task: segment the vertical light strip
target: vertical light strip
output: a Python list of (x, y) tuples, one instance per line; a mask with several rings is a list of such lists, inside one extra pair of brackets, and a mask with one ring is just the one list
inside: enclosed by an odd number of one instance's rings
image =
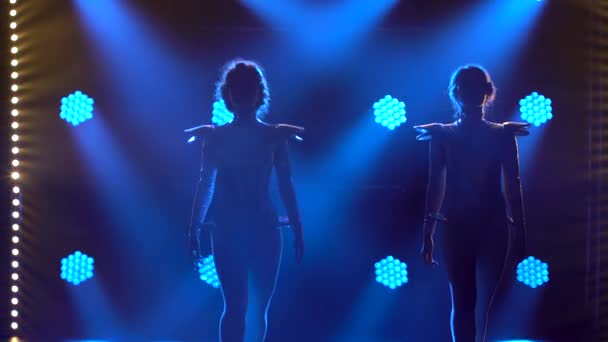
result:
[(10, 154), (12, 156), (11, 167), (11, 177), (12, 181), (11, 198), (11, 237), (10, 241), (11, 245), (10, 264), (10, 310), (9, 314), (10, 320), (10, 327), (14, 335), (19, 335), (20, 320), (19, 307), (20, 277), (19, 267), (20, 255), (19, 245), (21, 242), (20, 235), (22, 211), (22, 201), (20, 183), (20, 175), (19, 170), (20, 162), (18, 158), (19, 150), (19, 123), (18, 119), (19, 113), (20, 92), (19, 73), (19, 36), (17, 0), (7, 0), (9, 3), (9, 27), (10, 53), (9, 64), (10, 76), (9, 80), (10, 86), (11, 149)]

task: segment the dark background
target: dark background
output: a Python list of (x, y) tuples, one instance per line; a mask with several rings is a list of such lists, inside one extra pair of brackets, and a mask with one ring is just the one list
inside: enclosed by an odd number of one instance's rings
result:
[[(357, 20), (353, 11), (325, 27), (289, 20), (290, 26), (275, 25), (234, 0), (213, 3), (185, 0), (177, 2), (132, 0), (92, 3), (84, 1), (20, 2), (22, 113), (24, 227), (21, 260), (21, 335), (42, 341), (69, 338), (162, 339), (214, 339), (222, 306), (220, 292), (203, 284), (190, 272), (184, 239), (199, 162), (199, 147), (185, 144), (182, 129), (209, 122), (215, 84), (222, 64), (236, 56), (253, 59), (264, 65), (273, 98), (267, 121), (292, 123), (308, 128), (304, 142), (293, 146), (294, 179), (300, 198), (306, 233), (305, 263), (294, 266), (290, 235), (285, 234), (285, 252), (277, 291), (270, 312), (269, 341), (354, 340), (444, 341), (449, 339), (449, 294), (444, 269), (427, 270), (418, 254), (427, 167), (427, 145), (415, 141), (411, 125), (451, 120), (452, 110), (446, 92), (450, 74), (461, 64), (473, 62), (487, 66), (497, 85), (499, 95), (489, 118), (498, 121), (517, 119), (518, 100), (535, 89), (553, 99), (555, 117), (547, 126), (532, 129), (531, 137), (520, 138), (524, 192), (529, 225), (529, 253), (550, 263), (551, 283), (533, 291), (517, 283), (502, 290), (490, 334), (494, 339), (539, 338), (561, 341), (590, 341), (593, 307), (587, 288), (590, 277), (587, 220), (587, 92), (589, 71), (585, 46), (589, 15), (582, 3), (547, 0), (535, 18), (517, 17), (505, 23), (492, 5), (477, 14), (484, 1), (401, 1), (361, 32), (353, 44), (341, 39), (325, 44), (322, 38)], [(58, 119), (60, 98), (78, 89), (96, 99), (95, 119), (75, 128)], [(388, 93), (406, 102), (409, 117), (406, 125), (392, 132), (372, 123), (370, 105)], [(77, 249), (96, 258), (95, 278), (74, 288), (59, 279), (59, 260)], [(373, 263), (390, 254), (408, 263), (410, 283), (394, 292), (373, 283)], [(306, 4), (320, 13), (341, 5), (337, 2), (317, 1)], [(8, 60), (1, 60), (2, 82), (6, 81)], [(8, 275), (0, 280), (5, 295)], [(0, 34), (6, 38), (6, 25), (1, 25)]]

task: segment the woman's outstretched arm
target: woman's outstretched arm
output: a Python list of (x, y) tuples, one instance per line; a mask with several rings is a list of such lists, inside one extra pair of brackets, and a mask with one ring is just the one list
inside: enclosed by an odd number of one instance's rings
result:
[(441, 208), (445, 194), (446, 182), (446, 173), (445, 152), (440, 142), (435, 139), (431, 139), (429, 150), (429, 175), (426, 193), (425, 214), (423, 229), (423, 255), (427, 263), (432, 264), (437, 264), (433, 257), (434, 247), (434, 243), (433, 238), (437, 220), (439, 217), (439, 211)]
[(279, 145), (275, 153), (274, 164), (276, 170), (278, 181), (278, 185), (281, 199), (285, 206), (289, 218), (289, 222), (294, 231), (295, 237), (296, 261), (299, 263), (303, 255), (303, 236), (301, 218), (291, 174), (291, 167), (288, 152), (288, 142), (286, 141)]

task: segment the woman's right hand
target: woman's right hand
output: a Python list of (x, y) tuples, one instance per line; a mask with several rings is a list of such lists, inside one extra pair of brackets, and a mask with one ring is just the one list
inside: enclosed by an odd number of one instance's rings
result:
[(431, 234), (425, 234), (423, 241), (423, 245), (421, 253), (423, 256), (425, 263), (434, 267), (438, 266), (438, 262), (434, 259), (434, 246), (433, 235)]
[(201, 231), (202, 225), (194, 223), (190, 225), (188, 232), (188, 250), (192, 259), (195, 269), (198, 267), (198, 263), (201, 259), (201, 253), (199, 245), (199, 236)]

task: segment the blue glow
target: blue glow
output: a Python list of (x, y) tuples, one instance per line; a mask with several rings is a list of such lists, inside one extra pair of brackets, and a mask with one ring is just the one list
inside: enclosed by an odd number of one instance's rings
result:
[(228, 110), (223, 100), (218, 101), (213, 102), (212, 120), (211, 118), (212, 123), (221, 126), (232, 122), (234, 118), (234, 114)]
[(80, 91), (77, 91), (61, 99), (60, 118), (75, 126), (76, 126), (88, 120), (93, 118), (94, 100)]
[(94, 259), (79, 251), (77, 251), (61, 260), (60, 278), (74, 285), (78, 285), (94, 276)]
[(379, 262), (375, 263), (375, 273), (377, 282), (392, 289), (399, 287), (408, 282), (407, 271), (407, 265), (399, 260), (391, 256), (389, 256)]
[(529, 257), (520, 262), (517, 267), (517, 280), (530, 287), (535, 288), (549, 282), (549, 272), (548, 265), (540, 260), (530, 256)]
[(378, 101), (373, 105), (375, 120), (375, 122), (391, 130), (393, 130), (407, 121), (405, 106), (405, 103), (398, 100), (390, 95), (387, 95)]
[(206, 283), (214, 288), (219, 288), (220, 282), (215, 267), (213, 254), (203, 258), (202, 264), (200, 261), (198, 264), (200, 279)]
[(534, 92), (519, 101), (520, 107), (521, 119), (526, 121), (536, 126), (537, 127), (545, 123), (553, 118), (552, 107), (552, 100), (536, 92)]

